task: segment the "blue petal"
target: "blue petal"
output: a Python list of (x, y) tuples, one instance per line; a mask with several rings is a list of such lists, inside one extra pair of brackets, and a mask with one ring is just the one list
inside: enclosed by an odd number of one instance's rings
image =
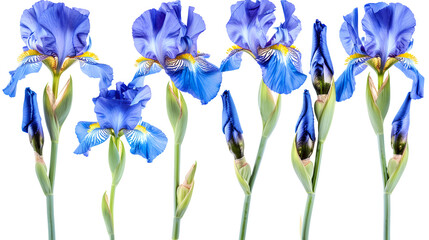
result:
[(285, 21), (284, 23), (281, 23), (279, 27), (276, 27), (277, 31), (273, 36), (270, 41), (269, 46), (277, 44), (281, 44), (287, 46), (287, 47), (291, 46), (297, 37), (301, 30), (301, 23), (299, 19), (293, 14), (295, 10), (295, 6), (291, 3), (287, 2), (286, 0), (282, 0), (281, 2), (283, 10)]
[(345, 21), (342, 25), (340, 31), (340, 39), (343, 46), (347, 53), (350, 55), (357, 53), (361, 54), (365, 54), (365, 51), (361, 41), (359, 37), (358, 26), (358, 10), (356, 7), (351, 13), (343, 17)]
[(353, 59), (348, 63), (347, 68), (340, 76), (335, 83), (336, 91), (336, 101), (340, 102), (350, 98), (352, 96), (355, 89), (355, 76), (362, 72), (367, 66), (365, 63), (368, 59), (371, 59), (369, 57), (366, 57), (362, 58), (357, 58)]
[(302, 73), (301, 66), (301, 55), (299, 51), (293, 48), (288, 48), (286, 52), (270, 48), (260, 49), (260, 54), (256, 60), (257, 60), (260, 65), (262, 69), (262, 74), (264, 82), (270, 89), (278, 93), (283, 94), (281, 93), (288, 94), (300, 87), (304, 82), (307, 76)]
[(226, 26), (229, 38), (237, 45), (243, 48), (248, 49), (256, 56), (258, 52), (258, 48), (262, 47), (262, 48), (266, 47), (268, 40), (266, 35), (269, 29), (275, 21), (274, 11), (276, 6), (268, 0), (264, 0), (253, 2), (250, 0), (245, 0), (243, 1), (239, 1), (235, 4), (231, 6), (231, 17)]
[(16, 93), (16, 89), (18, 81), (22, 79), (27, 75), (33, 73), (39, 72), (41, 68), (42, 64), (42, 61), (48, 56), (42, 55), (31, 55), (24, 58), (17, 69), (14, 71), (10, 71), (11, 79), (9, 83), (3, 90), (3, 92), (7, 95), (11, 97), (15, 97)]
[(399, 58), (395, 58), (399, 61), (394, 65), (399, 69), (409, 78), (413, 80), (413, 83), (411, 91), (411, 98), (414, 99), (418, 99), (423, 98), (424, 94), (424, 78), (418, 71), (414, 65), (412, 60), (407, 58), (397, 57)]
[(139, 104), (141, 107), (145, 107), (147, 102), (151, 99), (151, 91), (150, 87), (146, 85), (146, 86), (139, 88), (130, 89), (124, 92), (125, 97), (131, 99), (132, 99), (131, 105)]
[(375, 4), (369, 4), (365, 5), (365, 9), (366, 13), (362, 21), (363, 29), (366, 33), (365, 48), (368, 55), (372, 57), (380, 57), (382, 62), (381, 69), (383, 69), (388, 57), (394, 57), (406, 52), (412, 39), (412, 35), (415, 29), (416, 22), (413, 14), (409, 8), (399, 3), (392, 3), (388, 5), (384, 3), (379, 3)]
[(230, 71), (236, 70), (240, 68), (241, 64), (243, 51), (245, 49), (233, 49), (225, 59), (221, 62), (220, 69), (221, 72)]
[(164, 133), (159, 129), (145, 122), (141, 121), (134, 130), (128, 130), (124, 131), (125, 136), (127, 140), (131, 147), (131, 154), (137, 154), (147, 159), (147, 162), (150, 163), (160, 154), (164, 151), (168, 140)]
[(188, 45), (185, 52), (190, 53), (194, 56), (198, 55), (197, 54), (197, 41), (198, 37), (202, 32), (206, 30), (206, 27), (203, 18), (198, 14), (194, 13), (194, 7), (190, 6), (188, 10), (187, 28), (186, 35), (186, 39), (190, 39), (187, 41)]
[(98, 145), (104, 142), (110, 137), (109, 130), (100, 128), (96, 122), (85, 122), (81, 121), (76, 125), (75, 132), (79, 141), (79, 145), (74, 152), (76, 154), (83, 154), (88, 157), (88, 153), (92, 147)]
[(168, 59), (166, 62), (165, 70), (179, 90), (190, 93), (194, 97), (200, 100), (202, 104), (206, 104), (216, 96), (219, 90), (221, 84), (222, 78), (221, 72), (219, 70), (216, 66), (206, 61), (204, 57), (198, 57), (194, 58), (188, 54), (189, 55), (184, 54), (175, 59)]
[(25, 91), (25, 95), (23, 111), (22, 132), (29, 133), (30, 137), (31, 140), (35, 134), (39, 134), (43, 139), (43, 129), (37, 101), (37, 94), (29, 88), (27, 87)]
[(83, 73), (92, 78), (98, 78), (100, 79), (99, 86), (100, 89), (108, 89), (111, 85), (113, 78), (113, 70), (109, 65), (105, 64), (97, 63), (96, 60), (90, 57), (79, 57), (75, 59), (78, 59), (80, 62), (80, 66)]
[(323, 24), (317, 19), (313, 29), (313, 36), (311, 64), (311, 68), (310, 72), (312, 76), (316, 69), (313, 67), (323, 67), (319, 70), (323, 70), (326, 66), (330, 76), (334, 74), (333, 64), (332, 64), (327, 44), (327, 35), (326, 37), (327, 29), (327, 25)]
[(160, 72), (162, 68), (159, 64), (152, 60), (144, 60), (140, 62), (139, 62), (137, 71), (135, 74), (133, 79), (129, 84), (130, 87), (143, 87), (144, 85), (144, 77), (148, 75)]
[(407, 137), (410, 123), (410, 111), (411, 97), (411, 93), (409, 92), (397, 114), (392, 122), (392, 127), (391, 136), (397, 138), (397, 137), (401, 137), (404, 139), (408, 138)]
[(182, 25), (176, 14), (173, 10), (166, 12), (152, 9), (146, 11), (139, 17), (135, 21), (132, 27), (132, 33), (135, 47), (137, 50), (143, 57), (159, 61), (163, 66), (165, 57), (174, 58), (179, 54), (180, 39), (184, 34)]
[(221, 94), (223, 106), (222, 117), (222, 130), (225, 135), (227, 143), (238, 135), (238, 133), (242, 134), (243, 132), (240, 123), (236, 108), (230, 92), (226, 89), (222, 95)]
[(44, 54), (49, 55), (54, 55), (58, 57), (58, 65), (60, 68), (66, 57), (73, 57), (82, 54), (87, 45), (87, 40), (90, 28), (90, 25), (88, 16), (89, 12), (85, 10), (68, 8), (62, 3), (57, 3), (43, 11), (43, 12), (38, 19), (39, 23), (46, 31), (49, 37), (41, 37), (43, 44)]
[(302, 110), (297, 122), (296, 126), (295, 131), (297, 134), (297, 142), (306, 142), (309, 135), (311, 139), (311, 140), (315, 141), (314, 117), (312, 106), (311, 97), (308, 90), (304, 90), (303, 101), (303, 105)]

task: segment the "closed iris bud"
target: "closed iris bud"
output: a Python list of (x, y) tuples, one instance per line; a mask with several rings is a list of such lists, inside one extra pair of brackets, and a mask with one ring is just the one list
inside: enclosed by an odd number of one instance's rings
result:
[(406, 97), (404, 102), (396, 115), (392, 123), (391, 141), (391, 145), (395, 155), (402, 155), (406, 146), (410, 121), (410, 109), (411, 97), (409, 92)]
[(295, 141), (297, 152), (301, 159), (305, 164), (307, 159), (311, 156), (314, 148), (315, 137), (314, 122), (314, 118), (311, 99), (310, 95), (308, 90), (304, 90), (303, 105), (302, 111), (297, 123), (295, 131), (296, 133), (296, 137)]
[(240, 159), (244, 157), (244, 141), (242, 135), (243, 131), (242, 131), (237, 112), (235, 106), (234, 102), (228, 90), (226, 90), (222, 95), (223, 108), (222, 117), (222, 130), (225, 135), (226, 139), (229, 149), (233, 154), (235, 159)]
[(29, 88), (26, 88), (25, 93), (23, 112), (22, 131), (28, 133), (30, 142), (35, 152), (41, 156), (43, 151), (44, 139), (43, 129), (39, 112), (37, 101), (37, 94)]
[(310, 66), (310, 72), (312, 79), (313, 85), (316, 91), (317, 95), (327, 95), (331, 86), (332, 78), (334, 72), (327, 44), (326, 34), (327, 30), (327, 25), (323, 24), (317, 19), (313, 28), (313, 39), (312, 52)]

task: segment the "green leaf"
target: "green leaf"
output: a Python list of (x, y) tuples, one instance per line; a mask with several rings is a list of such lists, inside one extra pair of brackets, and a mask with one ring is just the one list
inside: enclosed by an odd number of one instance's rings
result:
[(42, 162), (36, 161), (35, 170), (36, 170), (36, 174), (42, 189), (45, 195), (49, 195), (52, 194), (51, 186), (49, 178), (47, 174), (47, 170), (46, 165)]
[[(389, 174), (389, 178), (386, 184), (385, 191), (387, 193), (392, 193), (394, 189), (399, 181), (407, 164), (408, 158), (408, 151), (409, 153), (408, 143), (403, 153), (398, 165), (396, 169), (393, 173)], [(391, 159), (389, 162), (392, 161), (396, 161)]]
[(102, 198), (102, 212), (106, 227), (107, 231), (109, 235), (113, 235), (114, 234), (113, 221), (113, 220), (109, 206), (109, 201), (106, 192), (105, 192)]
[(174, 217), (181, 218), (182, 218), (188, 207), (191, 199), (194, 187), (194, 181), (193, 181), (189, 190), (189, 191), (184, 199), (179, 203), (178, 204), (176, 212), (176, 216)]
[(109, 160), (109, 166), (112, 174), (112, 176), (115, 171), (120, 161), (120, 154), (118, 149), (116, 143), (115, 144), (116, 138), (112, 136), (110, 137), (109, 146), (108, 158)]
[(70, 111), (72, 103), (72, 97), (73, 93), (72, 80), (71, 75), (69, 79), (67, 82), (58, 97), (55, 104), (55, 114), (58, 120), (59, 126), (61, 128)]
[(120, 161), (113, 173), (112, 176), (112, 184), (114, 185), (118, 185), (122, 177), (125, 167), (126, 157), (126, 153), (125, 151), (123, 142), (119, 140), (120, 146), (119, 151), (121, 156), (120, 157)]
[(384, 82), (382, 86), (379, 90), (378, 92), (378, 96), (376, 101), (376, 105), (377, 105), (381, 113), (382, 119), (384, 120), (389, 108), (390, 102), (390, 74), (388, 74), (387, 78)]
[(375, 98), (373, 91), (371, 91), (371, 84), (373, 84), (371, 77), (368, 75), (367, 81), (366, 96), (366, 100), (369, 117), (374, 130), (377, 135), (383, 134), (383, 120), (382, 115), (377, 105), (374, 100)]
[(269, 137), (273, 131), (277, 123), (280, 114), (281, 104), (281, 96), (282, 95), (278, 94), (277, 101), (275, 102), (272, 94), (270, 89), (267, 87), (263, 81), (261, 81), (258, 97), (258, 103), (262, 120), (263, 125), (263, 129), (262, 136)]
[(326, 138), (330, 128), (332, 121), (334, 113), (336, 100), (336, 94), (335, 83), (333, 80), (328, 95), (322, 111), (319, 118), (318, 119), (318, 126), (319, 134), (318, 132), (319, 140), (320, 142), (324, 142)]
[(54, 112), (53, 105), (54, 107), (54, 96), (52, 91), (49, 85), (47, 84), (44, 90), (43, 101), (44, 111), (46, 124), (50, 135), (51, 141), (58, 141), (59, 133), (59, 124)]
[(168, 83), (167, 87), (166, 96), (167, 113), (175, 134), (175, 139), (176, 143), (182, 143), (186, 131), (188, 116), (188, 112), (186, 103), (181, 93), (174, 85), (174, 83)]
[[(307, 193), (312, 193), (312, 184), (311, 180), (312, 176), (310, 176), (310, 171), (306, 169), (301, 160), (301, 159), (298, 154), (296, 146), (296, 135), (295, 138), (293, 142), (292, 152), (291, 154), (292, 164), (297, 175), (304, 187)], [(312, 175), (312, 170), (311, 173)]]

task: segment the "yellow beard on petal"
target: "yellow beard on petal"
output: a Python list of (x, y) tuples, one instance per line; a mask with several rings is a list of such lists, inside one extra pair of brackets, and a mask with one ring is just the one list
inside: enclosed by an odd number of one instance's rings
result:
[(28, 50), (24, 52), (21, 54), (20, 55), (17, 60), (19, 61), (17, 62), (19, 62), (23, 61), (25, 57), (36, 55), (41, 55), (41, 53), (40, 53), (36, 50), (31, 49), (29, 50)]
[(95, 123), (91, 124), (88, 131), (87, 132), (89, 133), (93, 131), (94, 129), (101, 128), (99, 124), (100, 123)]
[(197, 61), (195, 59), (191, 54), (187, 53), (184, 53), (186, 54), (182, 54), (176, 57), (176, 59), (183, 59), (187, 60), (193, 64)]
[(141, 132), (147, 134), (145, 133), (149, 133), (148, 132), (145, 127), (141, 126), (142, 125), (137, 125), (135, 128), (135, 130), (137, 130)]

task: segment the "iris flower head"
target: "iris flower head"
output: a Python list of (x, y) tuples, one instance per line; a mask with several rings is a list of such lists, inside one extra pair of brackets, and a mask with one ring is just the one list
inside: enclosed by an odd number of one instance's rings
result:
[(313, 39), (311, 59), (310, 66), (310, 72), (313, 84), (314, 87), (318, 95), (328, 94), (331, 84), (334, 72), (333, 67), (328, 48), (327, 43), (327, 38), (326, 34), (327, 30), (327, 26), (318, 20), (317, 19), (313, 26)]
[(141, 115), (142, 110), (151, 97), (151, 92), (148, 86), (132, 88), (119, 81), (116, 85), (116, 90), (101, 90), (99, 96), (93, 99), (95, 106), (94, 110), (97, 117), (97, 122), (79, 122), (76, 127), (76, 134), (80, 143), (75, 152), (77, 154), (84, 154), (86, 157), (91, 147), (98, 145), (106, 141), (110, 136), (117, 137), (124, 135), (131, 147), (131, 153), (140, 155), (148, 160), (148, 162), (152, 162), (154, 158), (164, 151), (167, 143), (167, 139), (164, 133), (157, 128), (143, 121)]
[(21, 17), (20, 25), (21, 31), (21, 37), (25, 44), (23, 48), (24, 51), (17, 60), (21, 63), (16, 70), (10, 71), (11, 79), (9, 83), (3, 91), (7, 95), (13, 98), (16, 94), (16, 89), (18, 81), (26, 77), (26, 75), (40, 71), (42, 63), (46, 65), (54, 75), (59, 76), (76, 61), (80, 62), (81, 71), (92, 78), (100, 78), (99, 89), (107, 89), (111, 84), (113, 77), (113, 72), (110, 66), (103, 64), (97, 63), (98, 57), (94, 54), (88, 51), (92, 45), (89, 36), (90, 25), (89, 20), (89, 11), (77, 8), (70, 8), (61, 3), (54, 3), (42, 0), (35, 3), (31, 8), (24, 11)]
[(37, 101), (37, 94), (29, 88), (26, 88), (25, 93), (23, 112), (22, 131), (29, 134), (30, 143), (33, 145), (33, 149), (40, 155), (42, 155), (42, 151), (44, 142), (44, 136), (42, 124)]
[(410, 9), (400, 3), (394, 3), (386, 4), (384, 2), (365, 4), (365, 14), (362, 20), (362, 26), (366, 36), (360, 39), (358, 29), (358, 11), (356, 7), (350, 14), (346, 15), (340, 31), (340, 37), (343, 47), (350, 56), (347, 60), (347, 68), (338, 79), (336, 83), (337, 97), (337, 101), (342, 101), (351, 97), (355, 88), (355, 81), (354, 77), (360, 73), (368, 66), (372, 67), (379, 75), (383, 75), (393, 65), (399, 69), (409, 78), (413, 80), (411, 95), (411, 99), (419, 99), (423, 97), (424, 78), (418, 71), (415, 66), (417, 62), (416, 58), (408, 52), (412, 47), (413, 43), (412, 34), (414, 33), (416, 22), (414, 15)]
[(395, 154), (401, 155), (405, 149), (407, 141), (408, 133), (410, 122), (410, 113), (411, 95), (412, 94), (408, 93), (401, 107), (395, 117), (392, 123), (391, 140), (391, 144)]
[(222, 95), (221, 94), (223, 106), (222, 117), (222, 130), (225, 135), (230, 150), (234, 155), (236, 159), (241, 159), (244, 155), (244, 141), (242, 135), (243, 131), (241, 127), (239, 119), (235, 105), (231, 95), (229, 91), (226, 89)]
[(229, 37), (235, 45), (228, 52), (227, 58), (223, 60), (220, 67), (221, 71), (229, 71), (238, 69), (241, 65), (243, 51), (252, 56), (261, 67), (263, 80), (266, 85), (272, 90), (278, 93), (288, 94), (302, 85), (306, 79), (306, 75), (302, 73), (301, 64), (301, 53), (292, 45), (301, 30), (301, 21), (293, 14), (295, 10), (295, 6), (285, 0), (281, 0), (281, 4), (283, 9), (284, 22), (274, 29), (276, 30), (273, 36), (268, 37), (267, 33), (275, 21), (275, 5), (267, 0), (258, 0), (254, 2), (250, 0), (239, 1), (231, 6), (231, 16), (226, 26)]
[(159, 9), (151, 9), (146, 11), (136, 19), (132, 27), (132, 33), (135, 47), (142, 57), (137, 60), (138, 70), (129, 86), (136, 87), (142, 87), (144, 84), (144, 77), (151, 74), (160, 72), (163, 68), (178, 89), (184, 92), (188, 92), (194, 97), (200, 100), (202, 104), (206, 104), (217, 95), (221, 82), (221, 73), (217, 67), (206, 60), (210, 56), (197, 51), (197, 41), (199, 36), (206, 28), (203, 18), (198, 14), (194, 12), (194, 7), (189, 6), (188, 13), (187, 24), (182, 22), (180, 1), (175, 2), (163, 3)]
[(308, 90), (305, 90), (303, 96), (303, 106), (302, 111), (298, 119), (295, 130), (296, 135), (295, 142), (298, 154), (302, 160), (308, 159), (312, 154), (314, 146), (315, 139), (314, 118), (312, 106), (311, 97)]

